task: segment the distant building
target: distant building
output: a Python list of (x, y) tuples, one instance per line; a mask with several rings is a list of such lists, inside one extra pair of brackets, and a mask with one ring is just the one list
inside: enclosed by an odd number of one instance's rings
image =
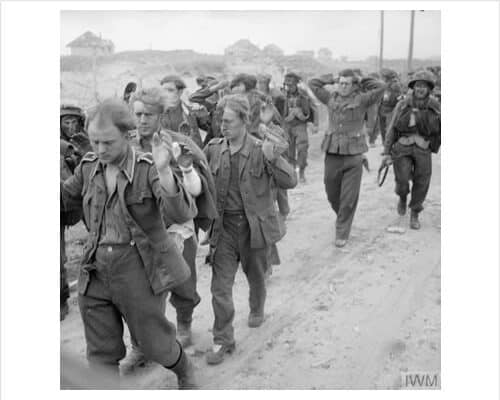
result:
[(91, 56), (95, 55), (98, 56), (109, 55), (114, 53), (114, 45), (111, 40), (103, 39), (102, 38), (89, 31), (88, 31), (83, 34), (65, 46), (70, 48), (71, 55), (84, 56)]
[(261, 52), (259, 48), (247, 39), (241, 39), (232, 45), (226, 48), (224, 52), (225, 56), (236, 59), (241, 60), (251, 60), (257, 57), (261, 57)]
[(262, 49), (263, 54), (268, 57), (273, 58), (279, 58), (284, 56), (284, 51), (276, 45), (274, 44), (269, 44)]

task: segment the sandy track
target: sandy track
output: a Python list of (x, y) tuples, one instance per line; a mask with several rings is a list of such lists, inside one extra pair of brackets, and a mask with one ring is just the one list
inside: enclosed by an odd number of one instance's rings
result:
[[(222, 365), (210, 367), (205, 364), (204, 354), (211, 345), (211, 327), (213, 320), (209, 290), (210, 268), (202, 264), (206, 249), (199, 249), (199, 290), (203, 302), (196, 308), (193, 326), (195, 344), (187, 351), (193, 356), (202, 387), (209, 389), (337, 389), (400, 388), (400, 372), (440, 372), (440, 157), (433, 157), (434, 170), (429, 197), (422, 218), (422, 230), (416, 231), (408, 230), (402, 235), (388, 233), (385, 228), (396, 220), (393, 175), (389, 174), (384, 187), (378, 188), (375, 181), (381, 147), (370, 149), (368, 155), (372, 172), (364, 174), (360, 199), (350, 241), (344, 250), (333, 247), (335, 217), (328, 204), (322, 183), (323, 163), (318, 149), (321, 138), (317, 135), (311, 138), (309, 167), (307, 171), (308, 183), (289, 192), (292, 212), (287, 223), (288, 234), (279, 244), (282, 265), (277, 268), (269, 283), (265, 322), (259, 329), (251, 329), (246, 326), (248, 311), (248, 289), (243, 272), (238, 272), (234, 289), (236, 316), (234, 321), (237, 350)], [(63, 350), (76, 353), (83, 361), (85, 346), (78, 309), (73, 301), (71, 314), (61, 325), (61, 341)], [(152, 365), (141, 370), (126, 381), (126, 386), (153, 389), (175, 387), (175, 377), (160, 366)], [(169, 305), (166, 317), (175, 321), (175, 313)], [(408, 217), (402, 223), (407, 227)]]

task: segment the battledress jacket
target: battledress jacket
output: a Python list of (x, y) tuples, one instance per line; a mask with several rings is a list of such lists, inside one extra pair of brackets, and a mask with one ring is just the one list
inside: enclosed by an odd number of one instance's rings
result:
[[(272, 192), (274, 185), (283, 189), (291, 189), (297, 185), (297, 177), (294, 168), (281, 156), (271, 162), (265, 159), (262, 149), (262, 141), (247, 133), (245, 142), (239, 153), (239, 177), (241, 194), (245, 214), (249, 223), (250, 231), (251, 248), (262, 248), (274, 244), (282, 238), (283, 232), (279, 229), (278, 218)], [(230, 174), (230, 151), (229, 144), (226, 138), (214, 138), (207, 145), (204, 150), (212, 173), (214, 177), (217, 194), (217, 209), (219, 216), (211, 225), (209, 241), (211, 246), (216, 246), (223, 229), (224, 208), (229, 186)]]
[(363, 91), (356, 89), (347, 96), (342, 96), (336, 92), (331, 93), (323, 87), (327, 84), (333, 84), (334, 80), (332, 74), (329, 74), (309, 80), (309, 86), (317, 98), (328, 107), (329, 115), (329, 134), (326, 135), (321, 147), (323, 151), (331, 154), (350, 155), (355, 155), (364, 153), (368, 151), (368, 146), (366, 142), (366, 136), (363, 129), (365, 115), (369, 107), (379, 102), (387, 85), (379, 81), (373, 79), (365, 78), (368, 83), (369, 90)]
[[(396, 106), (390, 123), (388, 127), (384, 147), (384, 154), (390, 154), (392, 146), (403, 136), (417, 135), (429, 142), (429, 148), (434, 154), (439, 151), (441, 144), (441, 114), (440, 103), (430, 95), (418, 108), (412, 95), (408, 95), (399, 101)], [(415, 120), (414, 124), (410, 124), (412, 112)]]
[[(189, 278), (189, 268), (174, 241), (167, 235), (163, 215), (180, 224), (195, 217), (197, 210), (194, 201), (184, 188), (179, 179), (174, 175), (178, 193), (171, 195), (167, 194), (160, 183), (158, 173), (152, 159), (152, 155), (148, 153), (140, 153), (129, 146), (126, 167), (117, 175), (117, 192), (120, 205), (132, 238), (131, 244), (136, 246), (144, 265), (145, 271), (152, 289), (155, 294), (171, 289)], [(88, 239), (83, 249), (82, 265), (79, 277), (79, 293), (84, 294), (89, 281), (89, 273), (93, 268), (93, 257), (98, 246), (100, 228), (104, 212), (107, 195), (103, 166), (94, 153), (87, 153), (75, 170), (75, 174), (61, 184), (61, 191), (65, 207), (69, 209), (82, 209), (83, 219), (89, 233)]]

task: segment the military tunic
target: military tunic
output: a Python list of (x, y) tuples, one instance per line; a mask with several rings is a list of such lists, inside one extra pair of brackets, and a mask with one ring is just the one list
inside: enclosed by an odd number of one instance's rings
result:
[(323, 87), (334, 82), (332, 74), (310, 80), (309, 85), (317, 98), (328, 107), (329, 115), (329, 131), (325, 136), (322, 147), (325, 152), (325, 169), (324, 182), (327, 196), (332, 208), (337, 215), (336, 226), (336, 239), (347, 239), (350, 233), (353, 219), (359, 198), (362, 174), (363, 153), (368, 151), (364, 128), (364, 118), (368, 108), (380, 100), (386, 85), (379, 81), (372, 81), (371, 90), (364, 92), (355, 88), (348, 96), (341, 96), (338, 92), (331, 93)]
[(127, 323), (131, 332), (148, 358), (166, 366), (173, 365), (179, 356), (179, 348), (175, 339), (175, 326), (167, 320), (164, 313), (166, 292), (189, 279), (189, 269), (176, 245), (167, 235), (164, 223), (164, 216), (180, 224), (193, 218), (197, 211), (193, 200), (174, 175), (178, 193), (171, 195), (167, 194), (161, 185), (151, 155), (139, 153), (129, 147), (127, 151), (126, 163), (117, 176), (116, 191), (121, 209), (131, 239), (129, 243), (121, 243), (100, 245), (100, 235), (106, 201), (108, 197), (104, 175), (103, 165), (95, 154), (89, 153), (84, 157), (72, 176), (62, 184), (61, 189), (64, 206), (69, 210), (82, 210), (83, 219), (89, 233), (84, 249), (78, 281), (79, 305), (84, 326), (87, 345), (87, 357), (90, 363), (117, 370), (119, 360), (125, 356), (125, 346), (123, 342), (123, 318)]
[[(220, 216), (214, 222), (210, 231), (210, 243), (213, 249), (212, 266), (213, 273), (211, 286), (212, 302), (215, 318), (213, 330), (214, 344), (234, 344), (234, 331), (232, 325), (234, 317), (234, 306), (232, 298), (232, 289), (239, 262), (240, 262), (249, 282), (250, 292), (249, 296), (250, 312), (259, 315), (263, 314), (266, 295), (265, 280), (265, 272), (268, 267), (268, 247), (278, 241), (283, 235), (278, 226), (278, 219), (272, 193), (271, 179), (280, 187), (286, 189), (294, 187), (298, 181), (294, 170), (282, 156), (271, 162), (265, 159), (262, 150), (262, 142), (251, 135), (247, 134), (243, 145), (238, 154), (238, 163), (231, 164), (230, 148), (226, 138), (215, 138), (206, 146), (205, 151), (212, 173), (215, 179), (217, 192), (217, 209)], [(228, 190), (237, 190), (234, 186), (230, 188), (231, 176), (238, 178), (239, 188), (243, 209), (239, 212), (228, 212)]]

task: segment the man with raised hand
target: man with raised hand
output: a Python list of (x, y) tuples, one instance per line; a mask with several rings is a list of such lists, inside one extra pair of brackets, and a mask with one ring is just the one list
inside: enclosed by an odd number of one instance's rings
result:
[(213, 272), (211, 285), (212, 301), (215, 318), (213, 327), (214, 345), (206, 358), (208, 364), (218, 364), (222, 362), (227, 353), (231, 353), (235, 348), (234, 330), (232, 324), (235, 312), (232, 297), (232, 291), (235, 277), (240, 261), (249, 284), (249, 294), (250, 312), (248, 319), (248, 325), (253, 328), (259, 327), (264, 321), (264, 307), (266, 296), (265, 274), (268, 267), (268, 247), (280, 240), (283, 234), (279, 229), (277, 211), (274, 204), (272, 180), (278, 188), (289, 189), (295, 187), (297, 180), (294, 168), (282, 157), (278, 155), (280, 151), (269, 138), (262, 141), (250, 134), (248, 130), (250, 107), (248, 100), (245, 95), (229, 95), (222, 99), (224, 106), (221, 126), (223, 137), (212, 139), (205, 149), (210, 168), (214, 176), (217, 190), (217, 209), (220, 216), (214, 222), (210, 231), (211, 263)]
[(110, 99), (104, 101), (91, 111), (87, 120), (90, 143), (94, 151), (85, 155), (72, 176), (61, 184), (63, 202), (66, 209), (80, 209), (89, 234), (85, 245), (78, 281), (78, 299), (87, 345), (87, 358), (93, 369), (112, 373), (118, 378), (118, 363), (125, 355), (126, 349), (123, 340), (123, 319), (146, 355), (146, 357), (175, 372), (180, 389), (196, 388), (193, 366), (177, 340), (175, 326), (165, 318), (165, 298), (168, 292), (188, 279), (190, 271), (179, 249), (167, 234), (164, 223), (164, 216), (180, 223), (193, 218), (197, 211), (194, 201), (170, 167), (171, 150), (169, 145), (161, 140), (158, 134), (153, 135), (152, 154), (138, 152), (129, 145), (128, 133), (135, 124), (126, 104), (119, 100)]

